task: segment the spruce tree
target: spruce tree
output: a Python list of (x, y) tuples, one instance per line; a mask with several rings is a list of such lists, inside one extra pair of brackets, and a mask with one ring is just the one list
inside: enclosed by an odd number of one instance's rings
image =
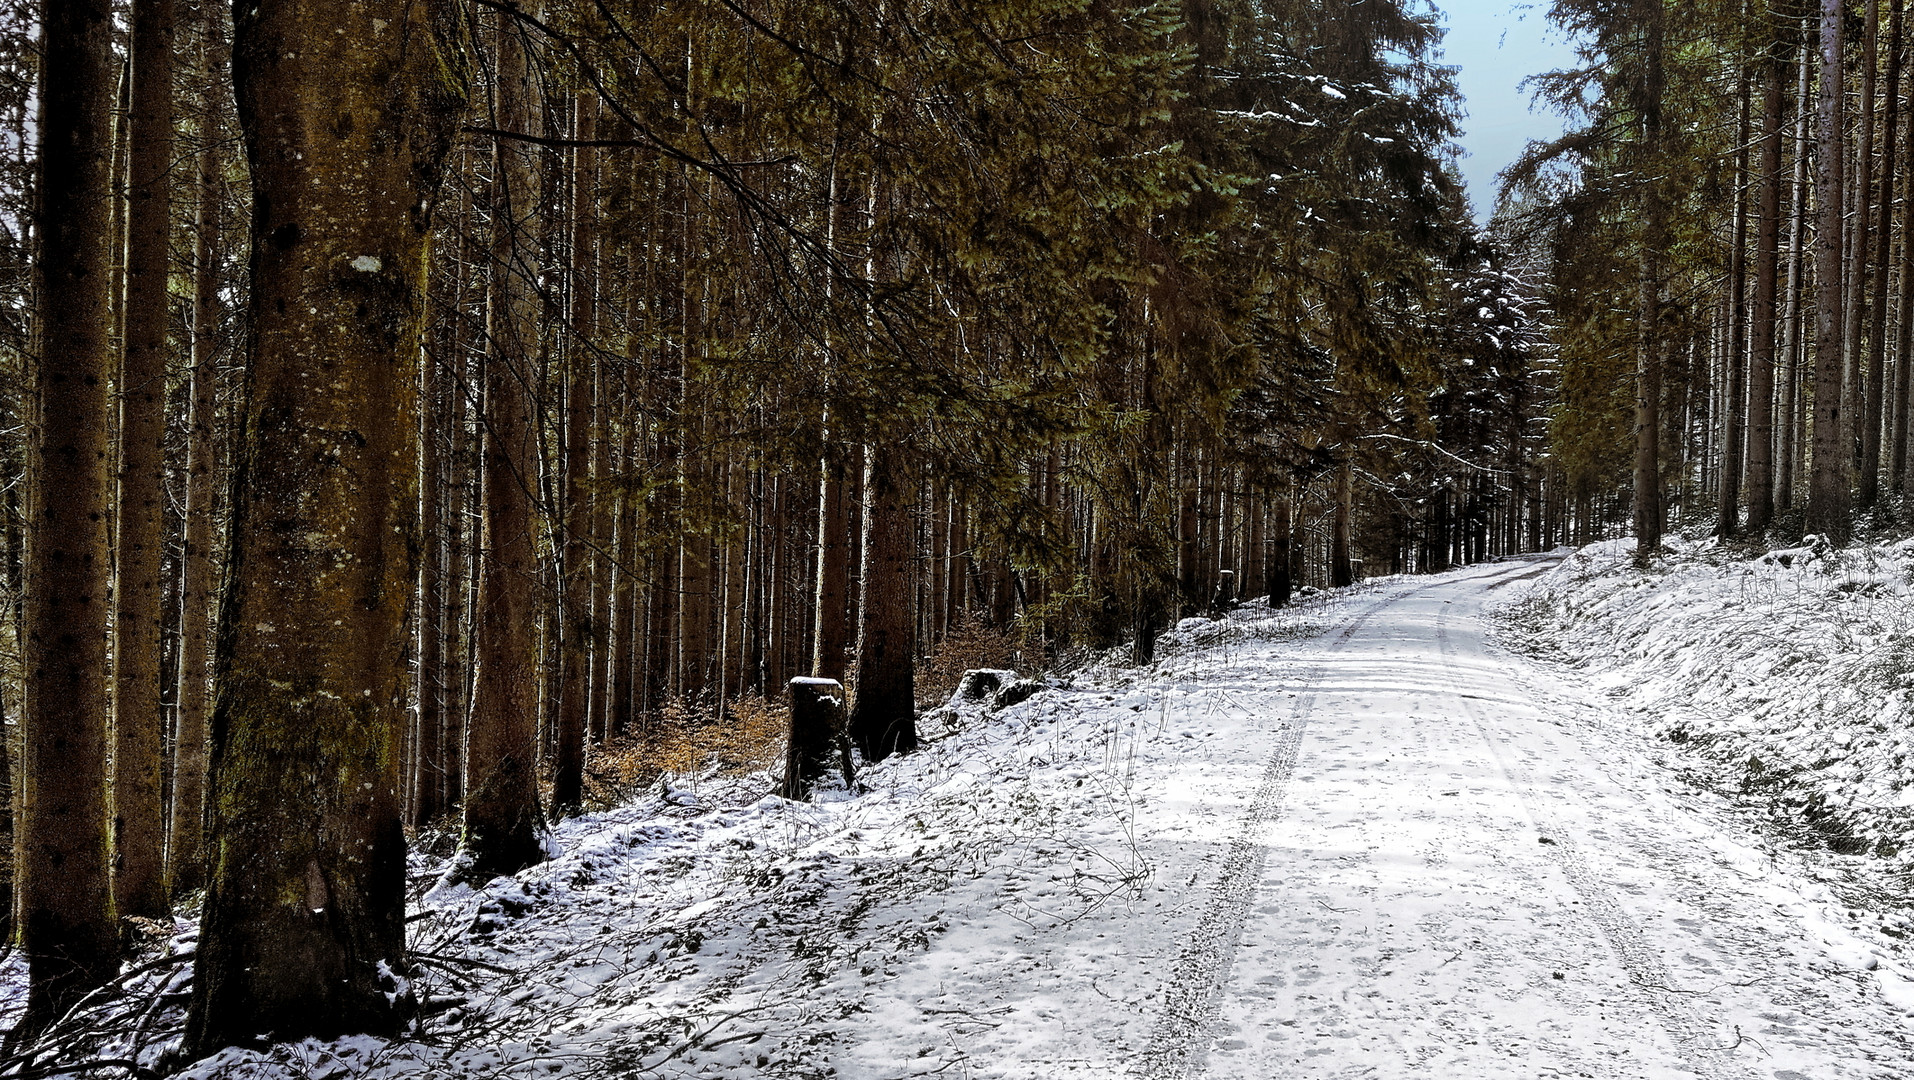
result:
[(452, 4), (391, 1), (346, 7), (292, 0), (242, 9), (235, 20), (235, 83), (254, 195), (244, 431), (235, 468), (229, 565), (220, 630), (210, 783), (213, 855), (185, 1041), (192, 1057), (267, 1033), (276, 1039), (399, 1031), (413, 1003), (403, 987), (405, 842), (401, 824), (399, 752), (407, 701), (407, 610), (417, 567), (416, 374), (424, 307), (425, 244), (442, 168), (462, 106), (463, 44)]

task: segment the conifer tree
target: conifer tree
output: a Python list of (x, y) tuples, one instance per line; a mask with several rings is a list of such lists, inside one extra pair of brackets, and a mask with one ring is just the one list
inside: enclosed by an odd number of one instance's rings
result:
[(20, 941), (28, 963), (28, 1002), (14, 1037), (34, 1035), (118, 971), (118, 949), (110, 886), (104, 779), (107, 708), (108, 502), (109, 149), (113, 85), (111, 5), (104, 0), (43, 0), (39, 13), (43, 30), (38, 123), (41, 248), (36, 268), (41, 357), (36, 369), (37, 420), (30, 448), (32, 537), (25, 568), (24, 664), (26, 677), (18, 855)]
[(119, 384), (121, 409), (114, 670), (113, 832), (115, 905), (120, 917), (162, 918), (170, 911), (164, 873), (162, 791), (163, 764), (160, 674), (163, 454), (170, 303), (171, 177), (172, 173), (174, 13), (172, 0), (137, 0), (132, 9), (131, 103), (123, 347)]
[(241, 9), (235, 21), (235, 82), (254, 194), (244, 433), (235, 470), (229, 565), (220, 631), (210, 784), (213, 856), (184, 1047), (193, 1057), (267, 1033), (279, 1039), (398, 1031), (412, 1003), (403, 985), (405, 842), (401, 826), (399, 747), (407, 700), (407, 610), (417, 567), (416, 372), (424, 305), (425, 243), (440, 177), (462, 102), (463, 42), (452, 5), (394, 1), (341, 8), (304, 0)]
[(483, 549), (473, 622), (475, 670), (466, 741), (460, 875), (476, 881), (515, 872), (542, 859), (545, 832), (536, 779), (537, 727), (533, 624), (537, 564), (532, 510), (536, 478), (529, 396), (536, 339), (536, 251), (529, 238), (536, 178), (530, 143), (533, 87), (522, 25), (503, 9), (494, 20), (494, 112), (497, 131), (492, 187), (490, 284), (484, 381)]

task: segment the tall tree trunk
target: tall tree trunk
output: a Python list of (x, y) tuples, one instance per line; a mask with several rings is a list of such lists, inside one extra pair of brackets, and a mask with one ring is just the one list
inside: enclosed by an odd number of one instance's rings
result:
[[(1888, 396), (1886, 392), (1886, 340), (1894, 191), (1897, 169), (1897, 143), (1900, 96), (1895, 92), (1900, 76), (1901, 7), (1896, 0), (1891, 15), (1886, 76), (1888, 89), (1883, 125), (1881, 173), (1875, 202), (1880, 218), (1874, 234), (1873, 280), (1867, 348), (1868, 368), (1863, 426), (1860, 505), (1872, 506), (1878, 495), (1881, 466), (1882, 439)], [(1878, 4), (1870, 4), (1869, 20), (1878, 22)]]
[(1776, 321), (1776, 300), (1779, 272), (1779, 244), (1782, 153), (1781, 134), (1785, 110), (1786, 42), (1778, 14), (1769, 10), (1778, 30), (1767, 45), (1761, 68), (1763, 102), (1760, 135), (1759, 187), (1756, 196), (1756, 226), (1755, 277), (1751, 313), (1748, 473), (1748, 531), (1759, 535), (1772, 521), (1774, 506), (1774, 409)]
[[(539, 572), (533, 532), (534, 438), (528, 396), (537, 337), (538, 304), (531, 287), (538, 277), (537, 254), (528, 231), (536, 190), (535, 162), (526, 144), (502, 137), (496, 141), (492, 201), (492, 276), (488, 306), (490, 351), (485, 362), (482, 554), (472, 627), (474, 680), (467, 724), (462, 828), (463, 876), (472, 882), (515, 872), (544, 858), (544, 829), (536, 777), (537, 722), (534, 589)], [(503, 11), (496, 18), (496, 121), (502, 131), (531, 133), (533, 87), (518, 23)]]
[(1641, 237), (1636, 302), (1636, 450), (1634, 466), (1636, 561), (1644, 565), (1659, 547), (1665, 523), (1661, 485), (1661, 403), (1662, 359), (1660, 354), (1661, 250), (1666, 238), (1664, 198), (1659, 177), (1662, 150), (1663, 40), (1665, 14), (1660, 0), (1646, 0), (1640, 19), (1644, 44), (1639, 105), (1641, 116), (1643, 151), (1648, 158), (1650, 179), (1643, 184)]
[(1805, 282), (1808, 259), (1806, 248), (1809, 184), (1810, 76), (1815, 64), (1809, 18), (1804, 12), (1801, 29), (1802, 43), (1797, 61), (1796, 110), (1789, 218), (1789, 253), (1783, 321), (1785, 333), (1781, 362), (1786, 366), (1778, 428), (1775, 498), (1778, 511), (1790, 511), (1794, 505), (1795, 482), (1807, 444), (1801, 383), (1805, 344), (1803, 331)]
[(1843, 3), (1839, 0), (1821, 0), (1820, 83), (1817, 112), (1817, 154), (1814, 165), (1819, 221), (1815, 242), (1817, 295), (1815, 344), (1813, 454), (1806, 527), (1840, 545), (1850, 535), (1850, 451), (1844, 440), (1843, 413), (1844, 335), (1842, 275), (1843, 145), (1842, 117)]
[(1242, 590), (1243, 597), (1248, 599), (1267, 595), (1266, 550), (1267, 507), (1265, 501), (1264, 485), (1253, 480), (1246, 479), (1246, 503), (1245, 514), (1248, 520), (1248, 532), (1245, 551), (1240, 561), (1245, 578)]
[(182, 565), (179, 674), (170, 838), (167, 850), (169, 883), (176, 895), (202, 888), (205, 882), (204, 826), (210, 667), (209, 650), (215, 574), (212, 549), (214, 529), (214, 474), (219, 459), (216, 433), (218, 377), (215, 358), (220, 308), (217, 258), (220, 224), (218, 154), (210, 96), (218, 75), (215, 42), (217, 20), (209, 17), (202, 29), (200, 61), (207, 100), (203, 103), (195, 172), (197, 199), (194, 234), (194, 291)]
[(438, 320), (433, 346), (428, 348), (420, 366), (420, 445), (419, 462), (421, 555), (418, 586), (417, 650), (413, 770), (409, 780), (408, 819), (416, 826), (432, 821), (445, 811), (443, 781), (445, 695), (445, 558), (447, 523), (445, 512), (446, 470), (440, 443), (445, 423), (445, 370), (450, 354), (462, 348), (458, 327), (460, 267), (449, 259), (435, 259), (433, 275), (443, 279), (448, 269), (455, 278), (452, 316)]
[(133, 7), (129, 129), (128, 216), (122, 359), (120, 375), (120, 455), (114, 632), (113, 817), (115, 909), (119, 917), (165, 918), (170, 911), (164, 875), (163, 736), (161, 672), (164, 437), (170, 291), (171, 174), (174, 11), (172, 0), (135, 0)]
[[(636, 535), (639, 517), (635, 485), (620, 482), (615, 499), (614, 575), (609, 603), (615, 619), (611, 656), (611, 683), (607, 723), (610, 736), (622, 735), (631, 729), (637, 697), (637, 658), (642, 631), (640, 595), (636, 570), (641, 557)], [(635, 343), (628, 348), (627, 366), (621, 377), (621, 432), (616, 471), (622, 476), (635, 476), (641, 466), (637, 459), (641, 413), (636, 407), (630, 365), (636, 363), (640, 347)]]
[(36, 287), (41, 358), (34, 371), (38, 413), (30, 447), (33, 531), (25, 572), (25, 726), (18, 846), (18, 914), (29, 979), (28, 1003), (15, 1037), (36, 1033), (118, 972), (118, 950), (111, 898), (104, 777), (106, 763), (108, 551), (106, 528), (110, 477), (107, 466), (109, 356), (110, 159), (113, 88), (111, 5), (105, 0), (43, 0), (38, 130), (41, 249)]
[[(1851, 456), (1850, 479), (1858, 478), (1864, 455), (1869, 340), (1865, 337), (1870, 284), (1873, 227), (1871, 209), (1877, 80), (1879, 3), (1867, 3), (1862, 44), (1860, 104), (1854, 119), (1857, 137), (1851, 175), (1844, 180), (1843, 196), (1850, 206), (1843, 239), (1847, 246), (1847, 266), (1843, 286), (1843, 347), (1845, 359), (1841, 414), (1845, 427), (1845, 443)], [(1861, 481), (1862, 495), (1867, 495), (1865, 480)]]
[[(1898, 293), (1896, 299), (1896, 345), (1895, 382), (1890, 430), (1892, 439), (1890, 474), (1893, 491), (1903, 493), (1914, 487), (1909, 478), (1910, 391), (1914, 389), (1914, 170), (1904, 170), (1909, 179), (1903, 184), (1900, 208)], [(1894, 0), (1892, 7), (1895, 41), (1902, 42), (1903, 0)], [(1905, 122), (1910, 151), (1914, 151), (1914, 109), (1907, 109)], [(1894, 93), (1897, 98), (1914, 87), (1896, 87)], [(1899, 68), (1905, 74), (1910, 68), (1903, 61)], [(1897, 61), (1905, 60), (1896, 49)]]
[(1735, 193), (1731, 230), (1726, 345), (1723, 358), (1722, 446), (1716, 535), (1729, 538), (1739, 530), (1745, 430), (1743, 426), (1747, 379), (1744, 353), (1747, 333), (1746, 310), (1746, 260), (1748, 221), (1747, 192), (1749, 132), (1751, 119), (1750, 74), (1744, 66), (1739, 78), (1737, 114), (1737, 138), (1733, 181)]
[[(576, 813), (583, 804), (583, 766), (590, 702), (593, 625), (591, 570), (594, 515), (591, 476), (591, 437), (595, 363), (590, 352), (596, 299), (586, 268), (596, 243), (594, 149), (583, 145), (574, 150), (571, 246), (571, 333), (565, 381), (564, 485), (561, 510), (563, 521), (559, 702), (551, 813), (556, 817)], [(596, 98), (581, 92), (574, 101), (574, 136), (582, 144), (595, 139)]]
[(1194, 449), (1186, 439), (1177, 450), (1178, 488), (1177, 533), (1177, 576), (1179, 600), (1176, 614), (1179, 619), (1195, 615), (1203, 601), (1199, 567), (1199, 482)]
[(362, 1032), (397, 1034), (413, 1004), (403, 983), (405, 858), (398, 753), (407, 707), (407, 614), (417, 567), (416, 370), (424, 303), (425, 243), (442, 164), (454, 134), (463, 61), (444, 36), (451, 25), (448, 5), (393, 2), (354, 7), (292, 2), (246, 9), (236, 23), (236, 83), (255, 195), (249, 316), (249, 372), (242, 449), (235, 471), (230, 566), (220, 631), (211, 782), (214, 864), (202, 921), (185, 1045), (195, 1057), (268, 1031), (281, 1040)]
[[(448, 388), (451, 395), (448, 430), (446, 519), (451, 526), (447, 535), (445, 607), (442, 618), (446, 639), (446, 653), (441, 685), (446, 696), (441, 766), (444, 805), (449, 809), (463, 802), (467, 726), (474, 688), (476, 604), (479, 580), (484, 564), (478, 553), (482, 543), (482, 489), (481, 442), (471, 429), (470, 419), (482, 409), (483, 352), (475, 370), (469, 350), (460, 347), (449, 356)], [(473, 283), (481, 298), (490, 298), (490, 269)], [(476, 247), (476, 240), (461, 236), (461, 248)], [(469, 267), (476, 260), (461, 258), (460, 267)], [(477, 506), (479, 513), (467, 512)]]

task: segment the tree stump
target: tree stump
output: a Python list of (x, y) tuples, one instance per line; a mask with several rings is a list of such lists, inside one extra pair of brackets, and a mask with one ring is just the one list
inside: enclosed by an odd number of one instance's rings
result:
[(818, 780), (831, 768), (833, 754), (839, 758), (847, 790), (855, 783), (844, 720), (844, 690), (838, 680), (800, 677), (789, 680), (789, 715), (786, 770), (778, 794), (787, 799), (808, 801)]
[(1221, 570), (1218, 576), (1218, 584), (1211, 601), (1211, 614), (1219, 614), (1234, 610), (1238, 605), (1234, 570)]

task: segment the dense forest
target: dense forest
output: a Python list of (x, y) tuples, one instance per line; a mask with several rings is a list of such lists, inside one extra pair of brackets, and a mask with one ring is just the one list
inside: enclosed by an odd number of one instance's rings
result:
[(1902, 0), (1633, 0), (1553, 5), (1585, 63), (1534, 82), (1572, 129), (1513, 165), (1491, 222), (1472, 220), (1454, 162), (1461, 105), (1440, 55), (1441, 13), (1397, 0), (665, 0), (440, 0), (222, 5), (205, 0), (8, 0), (0, 17), (0, 681), (12, 892), (3, 904), (31, 975), (5, 1068), (59, 1057), (75, 1010), (151, 950), (153, 921), (200, 908), (185, 1055), (255, 1038), (400, 1031), (408, 1018), (403, 883), (407, 844), (455, 836), (454, 876), (480, 882), (545, 858), (547, 822), (606, 802), (649, 746), (779, 724), (792, 678), (842, 683), (848, 738), (865, 761), (914, 749), (917, 717), (969, 666), (1040, 670), (1115, 650), (1142, 665), (1177, 621), (1235, 605), (1635, 531), (1646, 559), (1666, 528), (1815, 531), (1838, 542), (1897, 511), (1909, 474), (1913, 136)]

